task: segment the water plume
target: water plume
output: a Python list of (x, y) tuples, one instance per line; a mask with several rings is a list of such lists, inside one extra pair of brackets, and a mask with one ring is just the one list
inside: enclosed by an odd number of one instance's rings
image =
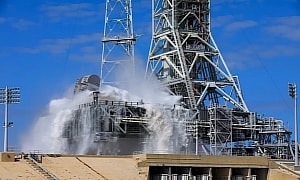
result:
[[(69, 94), (59, 99), (51, 100), (47, 108), (47, 113), (36, 120), (35, 124), (26, 137), (22, 142), (22, 151), (26, 152), (34, 150), (38, 150), (45, 153), (90, 154), (100, 154), (106, 148), (116, 148), (104, 151), (119, 153), (118, 149), (123, 147), (105, 145), (110, 143), (98, 143), (94, 141), (95, 135), (92, 131), (93, 127), (92, 120), (93, 118), (91, 113), (98, 110), (90, 107), (77, 108), (82, 104), (89, 103), (93, 103), (92, 91), (87, 90), (75, 95)], [(148, 121), (146, 128), (150, 131), (149, 135), (144, 135), (144, 153), (179, 153), (186, 149), (187, 137), (185, 125), (187, 110), (178, 105), (181, 97), (170, 95), (166, 90), (156, 85), (160, 84), (154, 80), (146, 81), (143, 77), (142, 73), (138, 73), (135, 77), (130, 77), (124, 70), (124, 74), (119, 74), (123, 79), (125, 76), (128, 81), (126, 84), (123, 84), (123, 88), (119, 88), (111, 86), (102, 86), (99, 90), (99, 95), (101, 100), (130, 102), (144, 102), (143, 108), (147, 109), (145, 117)], [(78, 138), (70, 143), (66, 137), (68, 132), (67, 123), (71, 126), (75, 124), (80, 128), (80, 132), (72, 132)], [(73, 122), (75, 120), (78, 122)]]
[(63, 131), (65, 122), (69, 120), (72, 115), (73, 111), (78, 107), (78, 104), (85, 103), (90, 101), (90, 93), (88, 90), (77, 95), (77, 96), (71, 99), (69, 94), (62, 98), (58, 99), (54, 99), (49, 102), (47, 109), (44, 115), (38, 118), (35, 123), (26, 135), (22, 138), (21, 142), (21, 150), (24, 152), (28, 152), (37, 151), (45, 153), (60, 153), (64, 152), (65, 144), (66, 144), (65, 140), (62, 136)]

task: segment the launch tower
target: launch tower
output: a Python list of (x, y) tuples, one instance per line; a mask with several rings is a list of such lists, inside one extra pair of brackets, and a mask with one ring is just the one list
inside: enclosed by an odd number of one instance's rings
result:
[(161, 81), (161, 85), (168, 87), (171, 94), (178, 95), (183, 97), (183, 101), (190, 109), (206, 109), (210, 106), (217, 106), (230, 104), (244, 112), (249, 112), (244, 100), (237, 77), (232, 76), (212, 36), (210, 29), (210, 0), (153, 0), (153, 10), (152, 8), (153, 17), (152, 34), (153, 34), (147, 69), (148, 76), (157, 76)]
[[(294, 157), (293, 145), (290, 139), (291, 133), (284, 125), (282, 121), (272, 117), (262, 117), (249, 110), (245, 102), (237, 76), (231, 74), (211, 34), (210, 11), (210, 0), (152, 0), (152, 38), (146, 70), (146, 78), (159, 80), (157, 86), (166, 88), (172, 96), (181, 96), (181, 101), (171, 106), (147, 104), (148, 102), (141, 101), (135, 102), (120, 101), (119, 97), (111, 97), (102, 92), (101, 85), (105, 84), (120, 87), (127, 81), (118, 77), (123, 77), (119, 68), (129, 68), (129, 72), (134, 73), (134, 46), (136, 39), (133, 33), (131, 0), (106, 0), (106, 6), (101, 71), (100, 91), (93, 91), (93, 100), (89, 103), (82, 104), (72, 113), (72, 117), (65, 124), (63, 136), (67, 141), (68, 152), (77, 152), (82, 141), (86, 142), (85, 137), (90, 137), (89, 153), (118, 154), (130, 154), (143, 151), (145, 147), (155, 150), (153, 138), (162, 136), (162, 131), (170, 133), (164, 139), (161, 144), (172, 150), (176, 149), (179, 151), (170, 151), (166, 153), (175, 153), (217, 155), (260, 155), (280, 159), (290, 159)], [(76, 84), (74, 92), (78, 92), (98, 86), (98, 79), (94, 75), (80, 78)], [(155, 124), (161, 131), (155, 133), (151, 125)], [(168, 114), (169, 121), (163, 121)], [(180, 142), (176, 141), (176, 137), (182, 138)], [(183, 131), (184, 138), (178, 135)], [(163, 127), (169, 127), (168, 132)]]
[[(158, 78), (160, 85), (167, 88), (170, 94), (182, 97), (182, 104), (187, 108), (194, 112), (187, 122), (186, 130), (192, 136), (195, 142), (196, 152), (217, 155), (223, 154), (252, 155), (256, 153), (265, 154), (279, 158), (283, 157), (290, 158), (290, 132), (283, 126), (282, 122), (273, 118), (262, 118), (257, 116), (255, 112), (250, 112), (243, 97), (241, 87), (239, 83), (238, 77), (231, 74), (211, 33), (210, 0), (152, 0), (152, 38), (146, 70), (146, 77), (150, 78), (154, 77)], [(268, 122), (274, 125), (269, 127)], [(269, 141), (277, 142), (277, 145)], [(201, 147), (200, 151), (197, 146)]]

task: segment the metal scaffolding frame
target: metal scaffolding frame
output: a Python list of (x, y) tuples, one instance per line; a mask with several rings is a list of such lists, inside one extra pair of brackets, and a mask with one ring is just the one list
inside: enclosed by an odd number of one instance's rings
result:
[(292, 159), (294, 156), (292, 144), (291, 139), (290, 141), (292, 132), (287, 129), (284, 125), (282, 121), (272, 117), (270, 118), (263, 118), (258, 122), (260, 122), (257, 130), (258, 132), (258, 139), (256, 147), (257, 147), (257, 152), (260, 154), (266, 155), (272, 157), (270, 158), (283, 159)]
[[(65, 127), (65, 132), (63, 136), (69, 138), (75, 138), (82, 135), (83, 131), (83, 125), (82, 123), (86, 122), (89, 126), (88, 132), (92, 134), (98, 135), (105, 132), (110, 133), (113, 135), (117, 132), (126, 134), (135, 133), (140, 133), (141, 129), (137, 130), (134, 124), (138, 123), (140, 125), (147, 123), (145, 115), (146, 111), (143, 107), (140, 107), (142, 103), (136, 102), (112, 101), (102, 100), (96, 103), (94, 102), (79, 105), (79, 108), (74, 111), (71, 119), (67, 123)], [(143, 131), (148, 131), (146, 126), (140, 126), (145, 130)], [(84, 117), (86, 121), (82, 119)]]
[(211, 107), (207, 110), (209, 111), (210, 119), (210, 153), (213, 155), (218, 155), (223, 154), (232, 155), (232, 144), (231, 146), (232, 138), (232, 133), (233, 129), (232, 128), (232, 110), (218, 107)]
[(212, 36), (210, 25), (210, 0), (152, 0), (152, 38), (146, 70), (146, 78), (158, 77), (161, 86), (166, 87), (172, 95), (182, 96), (182, 102), (185, 107), (196, 113), (192, 114), (188, 119), (186, 126), (187, 132), (195, 141), (195, 148), (196, 154), (201, 153), (217, 155), (254, 155), (259, 154), (264, 151), (268, 152), (268, 156), (281, 159), (291, 159), (293, 155), (291, 150), (290, 133), (281, 122), (279, 127), (274, 131), (268, 131), (268, 121), (279, 123), (274, 119), (262, 119), (253, 112), (250, 112), (243, 98), (241, 88), (239, 82), (238, 77), (231, 74)]
[[(149, 131), (146, 125), (148, 120), (145, 114), (146, 110), (142, 106), (143, 104), (139, 102), (133, 102), (115, 101), (102, 100), (98, 101), (94, 101), (90, 103), (82, 104), (75, 110), (72, 113), (72, 115), (69, 120), (65, 122), (63, 130), (62, 137), (67, 140), (65, 152), (70, 153), (76, 150), (80, 144), (82, 144), (85, 138), (89, 137), (88, 139), (93, 141), (91, 142), (84, 142), (92, 145), (93, 144), (109, 144), (112, 149), (118, 142), (119, 137), (138, 137), (142, 139), (147, 135)], [(107, 151), (106, 154), (116, 153), (112, 151), (112, 152)]]
[(125, 72), (131, 72), (134, 74), (135, 65), (134, 60), (134, 47), (136, 39), (133, 32), (132, 15), (132, 5), (131, 0), (106, 0), (105, 20), (103, 37), (102, 42), (102, 48), (101, 69), (100, 76), (101, 80), (100, 87), (103, 84), (115, 86), (119, 86), (126, 82), (126, 78), (119, 77), (120, 68), (126, 68), (130, 70)]
[(183, 101), (190, 109), (207, 109), (211, 104), (224, 105), (229, 105), (242, 111), (249, 112), (242, 95), (238, 80), (235, 76), (232, 76), (210, 32), (210, 0), (152, 0), (152, 13), (153, 18), (152, 23), (152, 38), (146, 70), (146, 77), (156, 77), (160, 80), (161, 86), (168, 87), (172, 95), (178, 95), (183, 97)]
[[(249, 156), (259, 155), (279, 159), (291, 159), (296, 156), (293, 153), (293, 145), (290, 139), (291, 133), (284, 125), (282, 121), (272, 118), (264, 118), (249, 110), (243, 98), (241, 88), (237, 76), (232, 76), (211, 34), (210, 27), (210, 0), (152, 0), (152, 38), (146, 70), (146, 78), (158, 77), (159, 85), (168, 89), (170, 94), (182, 97), (180, 104), (169, 107), (160, 107), (155, 104), (156, 108), (161, 108), (161, 114), (167, 114), (171, 116), (172, 125), (183, 129), (188, 137), (188, 141), (183, 145), (186, 153), (218, 155), (245, 155)], [(73, 116), (65, 123), (63, 137), (67, 139), (71, 149), (86, 132), (93, 137), (94, 144), (103, 144), (112, 147), (106, 143), (116, 143), (120, 138), (129, 136), (134, 140), (125, 146), (129, 147), (136, 142), (149, 143), (146, 137), (152, 133), (148, 125), (152, 121), (151, 110), (147, 110), (142, 102), (109, 101), (102, 97), (98, 96), (98, 92), (94, 92), (94, 101), (90, 103), (81, 105), (73, 112)], [(117, 70), (117, 65), (125, 62), (119, 51), (113, 51), (119, 46), (128, 57), (127, 62), (134, 66), (134, 55), (133, 46), (136, 39), (133, 35), (132, 22), (131, 1), (119, 0), (106, 0), (106, 9), (101, 72), (101, 84), (119, 85), (121, 81), (114, 81), (110, 74)], [(119, 24), (123, 31), (113, 31)], [(174, 119), (181, 119), (183, 123), (174, 122)], [(169, 142), (174, 137), (170, 137)], [(182, 147), (179, 146), (182, 153)]]

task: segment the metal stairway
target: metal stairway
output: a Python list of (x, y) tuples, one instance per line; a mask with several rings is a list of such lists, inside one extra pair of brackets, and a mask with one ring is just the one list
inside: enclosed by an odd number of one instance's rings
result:
[(29, 156), (26, 159), (27, 164), (33, 169), (44, 177), (44, 179), (51, 180), (58, 180), (58, 178), (47, 170), (47, 169), (43, 167), (33, 158)]

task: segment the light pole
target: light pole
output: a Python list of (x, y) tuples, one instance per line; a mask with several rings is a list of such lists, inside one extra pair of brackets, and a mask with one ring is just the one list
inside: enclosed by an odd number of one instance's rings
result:
[(295, 166), (298, 166), (299, 165), (298, 152), (298, 131), (297, 114), (297, 93), (296, 84), (294, 83), (288, 83), (288, 88), (289, 96), (291, 96), (294, 100), (294, 113), (295, 129)]
[(13, 123), (12, 122), (8, 122), (8, 104), (15, 104), (20, 102), (20, 89), (18, 88), (11, 88), (5, 87), (7, 88), (0, 88), (0, 104), (5, 104), (5, 113), (4, 130), (4, 152), (7, 152), (8, 150), (8, 127), (11, 127)]

